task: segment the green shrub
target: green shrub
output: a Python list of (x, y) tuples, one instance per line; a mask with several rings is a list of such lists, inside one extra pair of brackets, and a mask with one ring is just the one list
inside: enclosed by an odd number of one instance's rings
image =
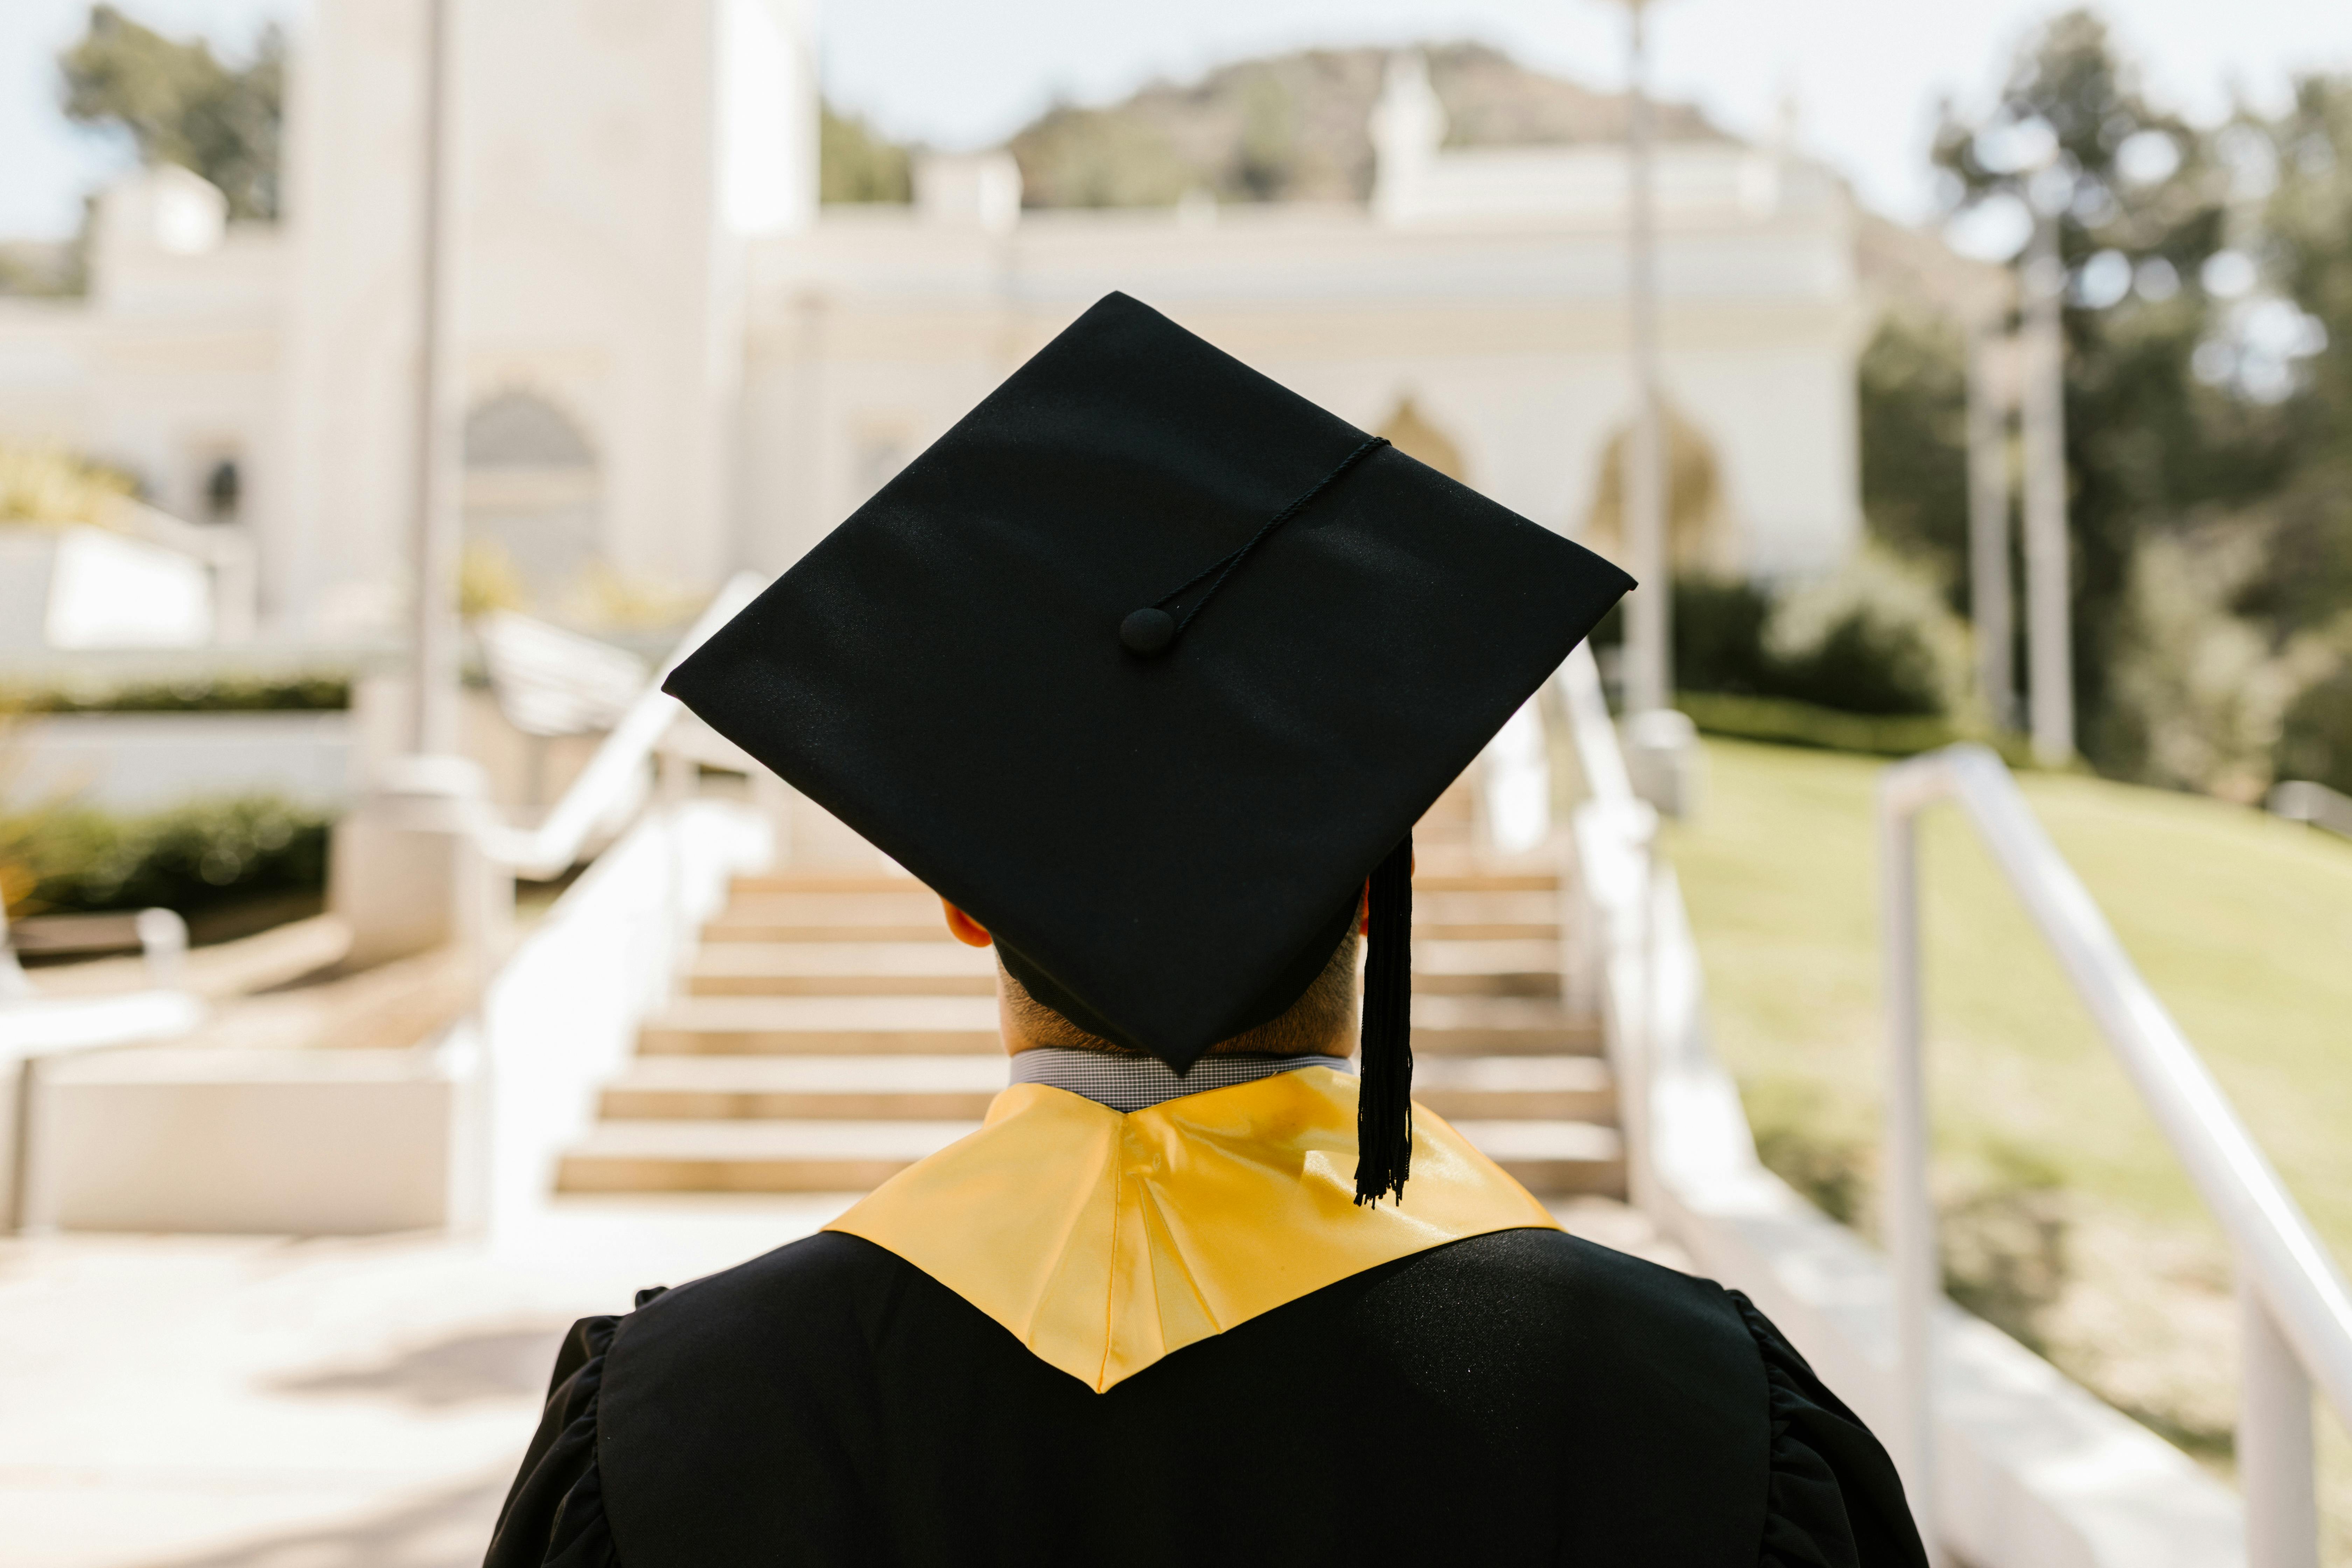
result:
[(1772, 611), (1772, 595), (1760, 584), (1738, 579), (1685, 576), (1675, 580), (1673, 635), (1676, 684), (1690, 690), (1754, 696), (1777, 690), (1777, 672), (1764, 650), (1764, 631)]
[(1685, 690), (1677, 694), (1676, 704), (1703, 733), (1756, 742), (1885, 757), (1908, 757), (1968, 738), (1950, 721), (1934, 715), (1882, 715), (1853, 713), (1786, 699)]
[[(1749, 581), (1684, 574), (1674, 580), (1674, 638), (1676, 684), (1683, 691), (1781, 700), (1848, 714), (1927, 718), (1954, 715), (1963, 705), (1969, 646), (1967, 631), (1924, 575), (1876, 550), (1864, 549), (1831, 577), (1780, 591)], [(1622, 641), (1622, 613), (1613, 609), (1593, 636), (1600, 647)]]
[(81, 805), (55, 805), (0, 818), (0, 889), (11, 915), (117, 910), (162, 906), (185, 913), (257, 893), (317, 890), (324, 886), (329, 820), (322, 813), (268, 797), (247, 797), (196, 803), (152, 815), (124, 816)]
[(2275, 776), (2279, 779), (2311, 780), (2352, 794), (2352, 665), (2347, 665), (2305, 688), (2287, 708), (2275, 752)]
[(1925, 575), (1875, 548), (1855, 552), (1835, 574), (1777, 596), (1763, 630), (1763, 653), (1773, 680), (1763, 693), (1849, 712), (1922, 716), (1951, 713), (1958, 707), (1967, 677), (1968, 635)]
[(86, 712), (314, 710), (340, 710), (350, 707), (351, 681), (344, 675), (306, 673), (278, 676), (230, 676), (180, 682), (148, 682), (102, 689), (74, 689), (17, 692), (0, 701), (0, 705), (18, 711), (67, 713)]

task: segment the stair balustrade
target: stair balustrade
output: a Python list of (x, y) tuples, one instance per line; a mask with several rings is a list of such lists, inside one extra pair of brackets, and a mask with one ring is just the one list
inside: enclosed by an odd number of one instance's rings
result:
[(1928, 1186), (1929, 1128), (1922, 1044), (1916, 819), (1941, 802), (1956, 803), (2019, 898), (2234, 1248), (2240, 1298), (2242, 1367), (2238, 1439), (2248, 1568), (2315, 1568), (2318, 1559), (2311, 1393), (2315, 1382), (2341, 1419), (2352, 1426), (2352, 1297), (2332, 1258), (2202, 1060), (2128, 957), (2088, 891), (2052, 843), (1999, 756), (1979, 745), (1954, 745), (1889, 767), (1879, 788), (1887, 1096), (1885, 1186), (1898, 1324), (1901, 1430), (1891, 1434), (1923, 1523), (1935, 1522), (1933, 1384), (1939, 1357), (1937, 1310), (1941, 1296), (1935, 1215)]

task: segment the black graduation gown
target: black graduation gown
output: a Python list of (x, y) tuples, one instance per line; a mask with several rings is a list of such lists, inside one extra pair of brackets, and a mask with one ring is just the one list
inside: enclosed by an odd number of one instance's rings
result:
[(860, 1237), (825, 1232), (676, 1290), (645, 1293), (632, 1314), (582, 1320), (566, 1339), (543, 1419), (499, 1523), (486, 1568), (736, 1568), (741, 1565), (1539, 1563), (1729, 1568), (1913, 1568), (1926, 1562), (1888, 1456), (1745, 1297), (1558, 1232), (1521, 1228), (1464, 1239), (1352, 1276), (1175, 1352), (1100, 1394), (1039, 1359), (996, 1322), (908, 1263)]

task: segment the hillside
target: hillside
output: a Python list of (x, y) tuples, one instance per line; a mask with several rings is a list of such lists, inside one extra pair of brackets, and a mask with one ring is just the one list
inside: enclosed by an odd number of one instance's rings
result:
[[(1305, 51), (1225, 65), (1192, 84), (1152, 83), (1111, 107), (1055, 107), (1014, 134), (1008, 144), (1023, 169), (1025, 204), (1037, 208), (1166, 205), (1196, 188), (1224, 201), (1363, 201), (1370, 192), (1373, 156), (1367, 125), (1381, 89), (1389, 50), (1369, 47)], [(1450, 145), (1490, 145), (1613, 141), (1623, 137), (1626, 100), (1533, 71), (1485, 44), (1454, 43), (1425, 47), (1433, 88), (1448, 113)], [(1724, 139), (1724, 134), (1686, 106), (1663, 104), (1656, 112), (1659, 133), (1670, 139)]]

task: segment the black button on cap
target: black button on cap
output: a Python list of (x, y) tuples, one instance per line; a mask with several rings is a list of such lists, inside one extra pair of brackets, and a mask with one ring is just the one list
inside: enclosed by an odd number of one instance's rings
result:
[(1132, 612), (1122, 620), (1119, 629), (1120, 640), (1127, 648), (1139, 655), (1152, 656), (1164, 651), (1174, 638), (1175, 626), (1171, 617), (1166, 611), (1154, 607), (1144, 607)]

